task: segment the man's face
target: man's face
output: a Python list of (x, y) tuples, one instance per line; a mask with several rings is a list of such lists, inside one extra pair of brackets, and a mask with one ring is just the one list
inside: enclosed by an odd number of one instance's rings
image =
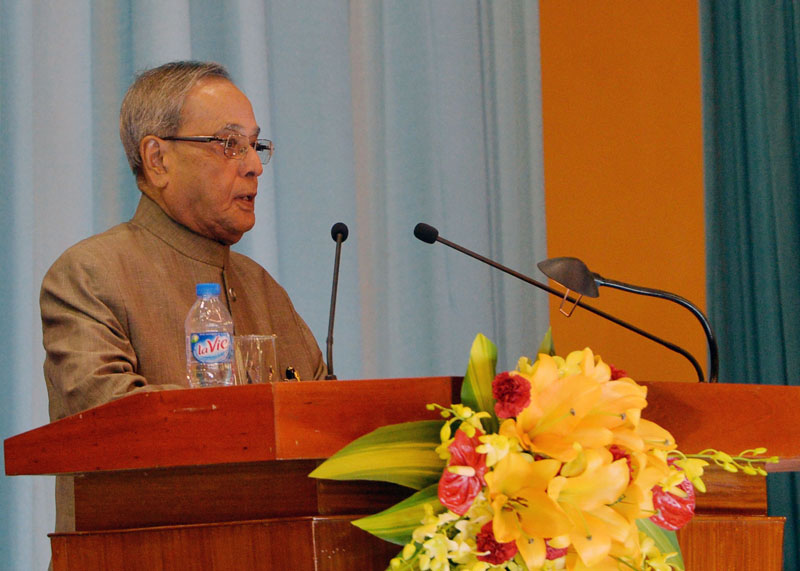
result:
[[(258, 179), (264, 169), (256, 152), (251, 147), (242, 160), (225, 157), (223, 146), (216, 142), (162, 141), (165, 146), (164, 163), (168, 177), (168, 182), (161, 195), (162, 206), (173, 219), (200, 234), (226, 244), (236, 243), (256, 223), (254, 210)], [(244, 94), (229, 81), (219, 78), (206, 78), (197, 83), (187, 94), (181, 114), (181, 126), (176, 136), (226, 136), (232, 133), (243, 134), (253, 141), (259, 132), (250, 102)]]

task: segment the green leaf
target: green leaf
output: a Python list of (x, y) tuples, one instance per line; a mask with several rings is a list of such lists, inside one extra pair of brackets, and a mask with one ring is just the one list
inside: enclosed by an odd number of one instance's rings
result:
[(411, 422), (384, 426), (355, 440), (336, 453), (309, 474), (310, 477), (338, 480), (370, 480), (391, 482), (417, 490), (439, 481), (446, 462), (440, 458), (434, 449), (441, 444), (439, 434), (443, 421), (434, 420)]
[(679, 545), (676, 532), (662, 528), (647, 518), (636, 519), (637, 526), (640, 530), (653, 539), (657, 547), (661, 553), (677, 552), (677, 555), (666, 560), (677, 569), (681, 571), (685, 571), (685, 564), (682, 557), (682, 553)]
[(424, 508), (425, 504), (431, 504), (435, 513), (443, 512), (446, 508), (438, 501), (438, 483), (431, 485), (393, 506), (381, 512), (353, 521), (353, 525), (386, 541), (400, 545), (411, 542), (413, 530), (420, 526), (425, 514)]
[(495, 432), (499, 429), (494, 410), (494, 399), (492, 395), (492, 382), (496, 376), (497, 349), (495, 345), (482, 334), (478, 334), (473, 343), (470, 353), (470, 358), (461, 391), (461, 402), (476, 412), (482, 411), (491, 413), (491, 418), (485, 420), (484, 426), (487, 432)]
[(538, 357), (539, 354), (546, 354), (550, 356), (556, 355), (552, 333), (552, 327), (549, 327), (547, 331), (543, 337), (534, 360)]

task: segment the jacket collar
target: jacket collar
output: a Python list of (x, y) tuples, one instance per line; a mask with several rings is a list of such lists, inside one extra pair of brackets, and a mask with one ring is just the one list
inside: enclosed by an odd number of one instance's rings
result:
[(230, 247), (214, 240), (198, 234), (173, 220), (163, 211), (159, 205), (146, 195), (142, 194), (136, 211), (131, 222), (150, 232), (184, 255), (195, 260), (221, 268), (226, 266), (229, 255)]

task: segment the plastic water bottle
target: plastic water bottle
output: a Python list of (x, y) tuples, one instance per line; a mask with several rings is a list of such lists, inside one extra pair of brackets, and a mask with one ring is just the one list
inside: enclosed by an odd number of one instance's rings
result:
[(190, 310), (185, 322), (187, 371), (190, 386), (194, 388), (233, 385), (232, 369), (233, 351), (233, 322), (229, 312), (220, 299), (220, 285), (216, 283), (201, 283), (196, 286), (197, 299)]

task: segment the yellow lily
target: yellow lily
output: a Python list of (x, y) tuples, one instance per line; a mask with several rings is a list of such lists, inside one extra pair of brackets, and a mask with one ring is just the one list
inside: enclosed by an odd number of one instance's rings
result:
[(562, 373), (565, 376), (577, 374), (581, 374), (593, 378), (599, 382), (609, 381), (611, 374), (610, 368), (599, 356), (595, 356), (591, 349), (586, 348), (581, 351), (574, 351), (569, 354), (564, 361)]
[(566, 569), (569, 571), (620, 571), (620, 566), (619, 562), (609, 557), (607, 557), (588, 567), (576, 554), (569, 554), (566, 559)]
[(581, 431), (576, 434), (575, 430), (581, 421), (591, 410), (600, 395), (600, 388), (594, 379), (579, 375), (553, 381), (537, 394), (532, 394), (530, 405), (520, 413), (515, 421), (506, 421), (499, 432), (508, 436), (516, 436), (523, 448), (566, 462), (572, 460), (576, 454), (573, 444), (577, 441), (587, 447), (604, 445), (611, 442), (611, 433), (606, 431)]
[(519, 553), (522, 557), (528, 569), (539, 569), (546, 563), (546, 547), (545, 540), (540, 537), (529, 537), (522, 535), (516, 541), (517, 548)]
[(606, 449), (586, 450), (586, 468), (581, 474), (574, 477), (555, 476), (548, 487), (548, 495), (555, 500), (568, 516), (574, 525), (569, 534), (571, 543), (583, 562), (588, 565), (601, 561), (610, 551), (612, 540), (622, 542), (628, 538), (632, 529), (631, 523), (609, 506), (619, 499), (628, 486), (629, 480), (629, 470), (627, 462), (623, 459), (611, 462), (612, 456)]
[(645, 419), (641, 419), (638, 424), (637, 428), (637, 432), (642, 438), (648, 447), (657, 450), (672, 450), (676, 448), (676, 443), (674, 438), (670, 432), (655, 423)]
[[(646, 387), (639, 386), (629, 379), (622, 379), (600, 383), (601, 389), (601, 396), (591, 413), (606, 419), (608, 427), (618, 426), (625, 423), (628, 418), (628, 411), (640, 411), (647, 406), (646, 396), (647, 392)], [(638, 414), (633, 417), (638, 423)]]
[(568, 556), (566, 568), (571, 571), (615, 571), (628, 570), (632, 568), (637, 569), (643, 569), (643, 564), (644, 556), (640, 547), (640, 537), (644, 535), (634, 530), (625, 542), (612, 541), (611, 548), (607, 556), (601, 559), (590, 566), (583, 562), (580, 557), (576, 554)]
[(611, 507), (630, 522), (634, 523), (636, 519), (650, 517), (655, 511), (653, 506), (651, 489), (657, 484), (669, 476), (670, 470), (668, 465), (659, 454), (639, 452), (630, 452), (630, 459), (633, 473), (633, 477), (620, 500), (614, 503)]
[(517, 453), (510, 453), (500, 460), (493, 470), (485, 476), (494, 513), (493, 524), (493, 533), (498, 542), (505, 543), (517, 540), (524, 534), (530, 537), (546, 537), (565, 534), (570, 530), (572, 524), (559, 506), (546, 492), (546, 488), (558, 472), (561, 464), (553, 459), (530, 461), (524, 455)]
[(567, 463), (575, 458), (575, 442), (586, 448), (609, 446), (614, 440), (613, 430), (626, 429), (631, 434), (619, 436), (620, 440), (636, 438), (635, 447), (643, 448), (641, 437), (632, 432), (639, 423), (640, 411), (646, 404), (646, 389), (629, 380), (609, 381), (610, 369), (588, 350), (572, 353), (561, 367), (569, 375), (559, 378), (559, 361), (543, 354), (531, 369), (530, 379), (532, 384), (531, 404), (519, 414), (513, 424), (509, 423), (500, 431), (507, 436), (517, 436), (523, 448)]

